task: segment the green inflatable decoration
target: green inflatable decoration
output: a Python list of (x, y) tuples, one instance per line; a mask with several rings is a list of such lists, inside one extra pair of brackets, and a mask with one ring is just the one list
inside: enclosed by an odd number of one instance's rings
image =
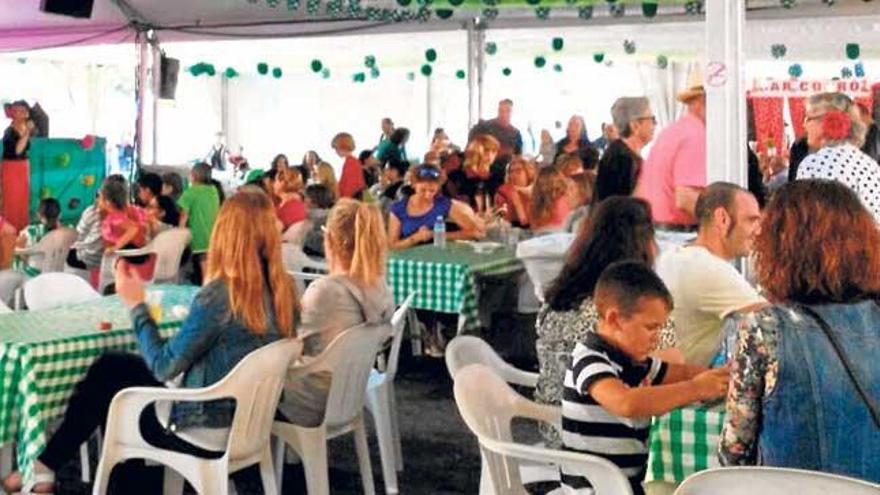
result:
[(273, 77), (277, 79), (281, 78), (283, 76), (283, 72), (281, 68), (277, 67), (273, 68), (272, 73)]
[(327, 79), (329, 79), (331, 75), (330, 69), (325, 67), (321, 70), (321, 74), (322, 78)]
[(564, 39), (560, 37), (554, 37), (551, 44), (554, 51), (560, 51), (563, 49), (564, 45)]
[(857, 43), (847, 43), (845, 49), (847, 57), (852, 60), (858, 59), (860, 55), (860, 45)]
[(459, 79), (465, 79), (466, 75), (466, 72), (463, 70), (460, 70), (456, 71), (456, 77)]
[(426, 60), (431, 63), (435, 62), (437, 59), (437, 53), (435, 49), (431, 48), (427, 50), (426, 49), (425, 56)]
[(534, 60), (534, 64), (536, 68), (541, 68), (545, 67), (546, 63), (546, 59), (542, 56), (537, 56)]
[(642, 4), (642, 11), (644, 16), (650, 18), (655, 17), (658, 11), (658, 4), (656, 0), (652, 1), (644, 1)]
[(225, 70), (224, 74), (227, 79), (231, 79), (239, 76), (239, 74), (234, 68), (230, 67)]
[(267, 63), (263, 62), (257, 64), (257, 70), (260, 75), (265, 75), (269, 72), (269, 67)]
[(323, 65), (321, 61), (317, 59), (313, 59), (310, 64), (311, 70), (316, 73), (321, 72)]
[(602, 52), (598, 52), (593, 54), (593, 58), (596, 63), (600, 63), (604, 60), (605, 54)]
[(563, 69), (561, 64), (554, 64), (553, 69), (556, 72), (562, 72)]
[(430, 77), (432, 74), (432, 70), (433, 72), (431, 65), (427, 64), (423, 64), (425, 65), (422, 65), (420, 71), (422, 75), (426, 77)]
[(377, 79), (380, 75), (380, 71), (378, 67), (372, 67), (370, 70), (370, 77), (373, 79)]
[(437, 9), (436, 8), (435, 13), (440, 19), (448, 19), (452, 17), (454, 13), (455, 12), (451, 9)]
[(408, 72), (406, 75), (407, 80), (412, 81), (416, 80), (415, 79), (415, 73), (413, 72)]
[(497, 53), (498, 47), (497, 49), (497, 44), (494, 42), (487, 42), (485, 48), (485, 52), (489, 55), (494, 55)]
[(502, 74), (506, 77), (510, 76), (512, 74), (512, 70), (508, 67), (504, 67), (502, 71)]
[(376, 60), (375, 56), (371, 55), (367, 55), (364, 59), (364, 66), (368, 68), (373, 68), (376, 64)]

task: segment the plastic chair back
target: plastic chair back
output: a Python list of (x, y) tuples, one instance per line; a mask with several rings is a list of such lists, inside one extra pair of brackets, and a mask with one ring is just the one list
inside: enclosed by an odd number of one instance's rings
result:
[(538, 374), (520, 370), (505, 362), (492, 348), (485, 340), (472, 336), (457, 336), (446, 346), (445, 357), (446, 365), (451, 377), (455, 380), (457, 372), (465, 366), (473, 364), (483, 364), (491, 369), (506, 382), (533, 388), (537, 385)]
[(370, 373), (381, 345), (391, 335), (391, 328), (389, 323), (381, 324), (365, 324), (348, 329), (336, 337), (321, 354), (305, 365), (292, 367), (288, 373), (288, 381), (297, 381), (308, 375), (318, 372), (328, 372), (332, 374), (331, 384), (325, 410), (324, 424), (329, 427), (346, 425), (359, 415), (364, 407), (366, 389)]
[(852, 495), (880, 495), (880, 485), (852, 478), (828, 473), (786, 468), (766, 467), (731, 467), (729, 468), (716, 468), (698, 472), (687, 478), (674, 493), (678, 495), (701, 495), (705, 494), (722, 495), (786, 495), (790, 494), (809, 495), (841, 494)]
[(544, 292), (560, 273), (563, 266), (568, 249), (575, 238), (575, 234), (567, 233), (556, 233), (537, 237), (517, 243), (516, 257), (522, 261), (529, 279), (534, 289), (534, 293), (540, 303), (544, 301)]
[(149, 249), (155, 253), (157, 257), (154, 270), (153, 279), (153, 283), (176, 282), (178, 277), (182, 255), (191, 240), (191, 234), (189, 230), (184, 228), (173, 228), (160, 233), (150, 242)]
[(384, 372), (388, 380), (393, 381), (397, 370), (401, 345), (403, 340), (403, 336), (409, 311), (418, 291), (414, 291), (407, 297), (401, 305), (394, 313), (391, 318), (392, 336), (392, 342), (387, 366)]
[(271, 428), (286, 377), (286, 371), (292, 361), (300, 356), (302, 351), (302, 342), (296, 339), (283, 339), (251, 352), (220, 382), (223, 388), (228, 389), (236, 401), (236, 409), (229, 435), (228, 457), (232, 460), (258, 456), (261, 450), (266, 448), (266, 441), (270, 438)]
[(40, 240), (36, 247), (36, 251), (42, 253), (42, 257), (36, 259), (36, 266), (42, 273), (63, 272), (68, 253), (71, 247), (77, 238), (77, 232), (69, 228), (59, 228), (50, 232)]
[(25, 303), (30, 310), (39, 310), (48, 309), (67, 304), (75, 304), (100, 299), (100, 294), (87, 282), (75, 275), (59, 272), (42, 274), (25, 282), (23, 289), (24, 293)]
[(454, 395), (459, 411), (468, 427), (477, 437), (480, 443), (482, 455), (495, 493), (513, 493), (524, 494), (517, 458), (562, 465), (587, 476), (598, 494), (631, 494), (631, 489), (628, 480), (618, 468), (608, 460), (595, 456), (547, 449), (514, 443), (511, 433), (511, 420), (517, 416), (555, 424), (559, 423), (559, 409), (549, 406), (542, 406), (524, 398), (511, 389), (509, 385), (489, 367), (481, 364), (475, 364), (458, 369), (454, 386)]

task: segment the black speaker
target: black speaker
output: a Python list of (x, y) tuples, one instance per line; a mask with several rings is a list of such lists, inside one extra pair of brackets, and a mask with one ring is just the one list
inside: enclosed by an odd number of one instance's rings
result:
[(175, 99), (176, 88), (178, 79), (179, 67), (179, 60), (162, 55), (160, 62), (160, 84), (159, 99)]
[(90, 18), (92, 13), (94, 0), (41, 0), (40, 10), (44, 12), (82, 18)]

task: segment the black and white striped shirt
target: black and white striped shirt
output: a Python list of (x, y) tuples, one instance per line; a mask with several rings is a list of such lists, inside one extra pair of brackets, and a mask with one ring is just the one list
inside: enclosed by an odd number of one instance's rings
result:
[[(665, 376), (667, 365), (654, 357), (638, 363), (603, 339), (598, 333), (587, 334), (584, 342), (577, 344), (572, 353), (572, 363), (565, 374), (562, 404), (562, 438), (565, 449), (604, 457), (618, 466), (629, 479), (635, 494), (642, 493), (641, 483), (644, 478), (648, 454), (647, 442), (651, 418), (627, 418), (616, 416), (602, 407), (589, 393), (590, 386), (603, 378), (617, 378), (630, 387), (660, 384)], [(562, 471), (562, 482), (571, 489), (590, 488), (587, 478)]]

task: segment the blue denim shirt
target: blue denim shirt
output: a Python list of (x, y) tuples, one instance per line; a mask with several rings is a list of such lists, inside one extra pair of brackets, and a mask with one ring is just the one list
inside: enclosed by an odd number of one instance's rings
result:
[[(166, 341), (160, 337), (157, 325), (152, 319), (145, 304), (141, 304), (132, 309), (131, 313), (141, 353), (157, 380), (165, 382), (173, 379), (182, 373), (183, 379), (180, 386), (184, 388), (199, 388), (211, 385), (222, 379), (241, 359), (252, 351), (279, 338), (279, 333), (275, 324), (273, 307), (268, 289), (264, 292), (264, 306), (269, 322), (267, 334), (261, 337), (248, 330), (230, 311), (228, 290), (223, 282), (214, 280), (200, 290), (191, 304), (190, 311), (179, 332)], [(171, 423), (178, 427), (200, 426), (205, 427), (225, 427), (231, 424), (234, 412), (234, 403), (231, 399), (197, 403), (177, 403), (172, 407)]]

